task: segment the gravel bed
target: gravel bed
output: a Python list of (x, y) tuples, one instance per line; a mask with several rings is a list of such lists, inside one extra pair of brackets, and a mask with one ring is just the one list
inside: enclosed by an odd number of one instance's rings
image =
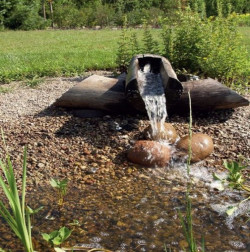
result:
[[(21, 168), (22, 153), (24, 145), (28, 145), (29, 169), (29, 178), (33, 184), (46, 184), (51, 177), (68, 177), (76, 187), (86, 184), (99, 183), (106, 176), (119, 178), (142, 169), (128, 162), (126, 158), (126, 151), (135, 140), (143, 137), (141, 133), (148, 124), (147, 117), (140, 115), (136, 116), (122, 115), (93, 118), (76, 118), (67, 110), (53, 107), (53, 102), (75, 84), (84, 78), (56, 78), (47, 80), (34, 89), (25, 87), (19, 83), (12, 84), (12, 92), (0, 94), (0, 123), (6, 137), (9, 152), (16, 166)], [(207, 133), (214, 139), (215, 151), (211, 156), (198, 164), (213, 169), (222, 169), (223, 159), (236, 159), (239, 154), (249, 159), (250, 106), (229, 110), (212, 112), (205, 115), (193, 116), (193, 132)], [(180, 136), (186, 135), (188, 131), (188, 117), (172, 116), (170, 119)], [(3, 158), (3, 146), (1, 142), (0, 149)], [(250, 94), (244, 96), (249, 99)], [(21, 174), (20, 168), (17, 173)], [(106, 75), (111, 74), (105, 71)]]

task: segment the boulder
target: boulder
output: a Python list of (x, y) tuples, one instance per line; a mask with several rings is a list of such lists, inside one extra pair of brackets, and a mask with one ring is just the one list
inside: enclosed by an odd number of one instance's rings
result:
[(165, 167), (168, 163), (170, 159), (171, 155), (171, 150), (169, 146), (169, 145), (162, 143), (154, 141), (142, 140), (140, 140), (135, 143), (134, 147), (131, 148), (128, 153), (128, 158), (131, 162), (139, 164), (148, 167)]
[[(191, 147), (192, 151), (192, 155), (191, 162), (196, 162), (200, 161), (204, 159), (212, 153), (214, 149), (213, 141), (212, 141), (211, 137), (205, 134), (199, 133), (195, 134), (192, 134)], [(188, 153), (189, 145), (189, 136), (185, 136), (178, 141), (176, 147), (181, 150), (186, 151), (184, 152)]]
[(177, 133), (174, 127), (169, 123), (164, 123), (164, 129), (162, 130), (160, 130), (160, 124), (159, 122), (158, 127), (159, 130), (157, 135), (153, 136), (152, 131), (151, 125), (148, 126), (144, 131), (144, 135), (146, 139), (157, 140), (167, 140), (170, 144), (174, 144), (176, 141), (178, 137)]

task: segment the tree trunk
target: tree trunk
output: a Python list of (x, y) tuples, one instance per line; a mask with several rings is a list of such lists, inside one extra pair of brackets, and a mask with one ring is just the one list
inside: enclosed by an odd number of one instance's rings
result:
[(49, 0), (50, 7), (51, 21), (52, 19), (51, 27), (54, 28), (54, 19), (53, 6), (53, 0)]
[(46, 20), (47, 19), (46, 14), (46, 5), (45, 1), (47, 0), (43, 0), (42, 4), (42, 8), (44, 20)]

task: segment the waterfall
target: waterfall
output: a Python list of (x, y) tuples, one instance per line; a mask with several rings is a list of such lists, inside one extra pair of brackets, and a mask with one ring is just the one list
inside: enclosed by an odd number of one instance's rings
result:
[(164, 89), (160, 73), (152, 73), (150, 64), (146, 64), (143, 68), (138, 71), (138, 81), (140, 82), (139, 89), (140, 94), (145, 104), (145, 106), (150, 122), (152, 130), (152, 137), (159, 135), (159, 133), (164, 130), (164, 123), (167, 117), (166, 100)]

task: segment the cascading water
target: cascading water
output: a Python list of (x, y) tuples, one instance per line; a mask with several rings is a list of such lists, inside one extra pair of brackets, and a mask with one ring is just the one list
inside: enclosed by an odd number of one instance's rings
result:
[(139, 91), (142, 98), (145, 104), (146, 109), (150, 122), (152, 130), (152, 137), (158, 136), (160, 132), (164, 131), (164, 123), (166, 119), (167, 115), (166, 104), (166, 99), (163, 85), (160, 73), (152, 73), (150, 64), (146, 64), (142, 69), (138, 71), (138, 81), (143, 85), (139, 85)]

